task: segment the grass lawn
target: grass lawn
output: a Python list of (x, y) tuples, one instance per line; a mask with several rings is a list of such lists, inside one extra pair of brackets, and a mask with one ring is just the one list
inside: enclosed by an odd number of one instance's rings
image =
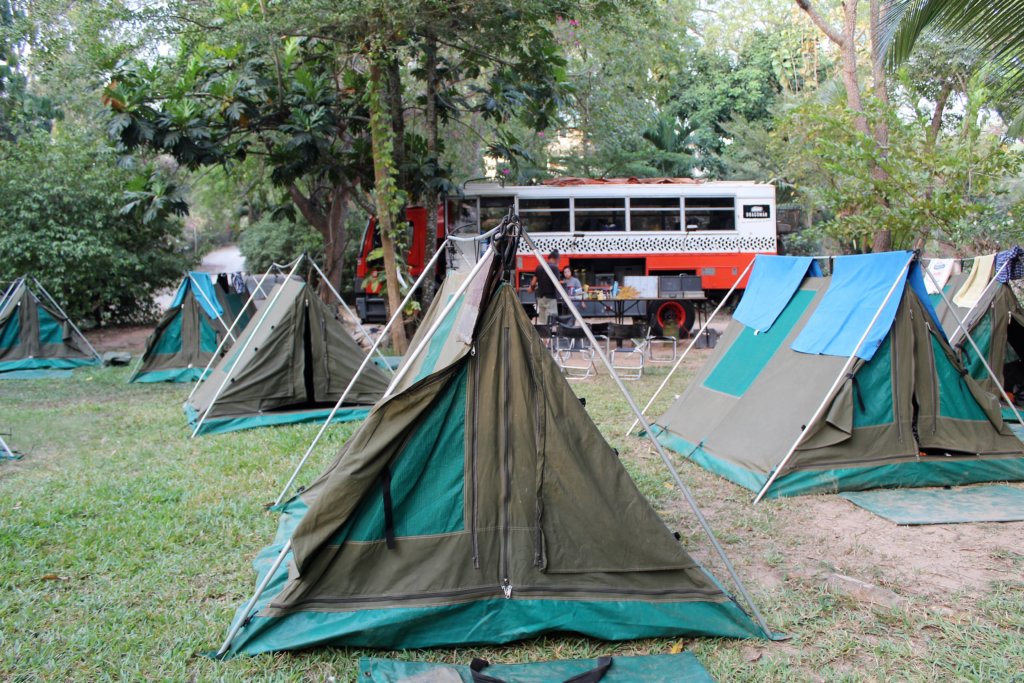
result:
[[(217, 662), (202, 656), (221, 643), (234, 610), (249, 597), (255, 581), (250, 561), (273, 537), (277, 519), (265, 511), (318, 427), (313, 425), (261, 429), (189, 440), (180, 407), (188, 387), (126, 384), (127, 369), (79, 369), (70, 380), (0, 381), (0, 432), (11, 432), (10, 445), (26, 454), (22, 461), (0, 463), (0, 681), (187, 680), (354, 680), (359, 650), (326, 649)], [(749, 505), (750, 494), (689, 464), (679, 466), (772, 626), (791, 637), (782, 643), (711, 640), (654, 640), (617, 644), (572, 637), (550, 637), (504, 647), (396, 653), (392, 656), (466, 663), (475, 655), (504, 662), (633, 653), (662, 653), (681, 646), (694, 651), (713, 675), (721, 681), (1024, 681), (1024, 524), (975, 524), (942, 529), (896, 528), (834, 497), (807, 497)], [(606, 437), (620, 452), (636, 481), (698, 557), (716, 567), (708, 545), (690, 521), (658, 458), (645, 441), (623, 435), (632, 418), (607, 377), (574, 384)], [(355, 427), (334, 426), (301, 481), (313, 478)], [(862, 596), (836, 587), (835, 574), (853, 576), (878, 588)], [(665, 373), (662, 369), (629, 386), (643, 404)], [(685, 377), (672, 383), (675, 394), (685, 385)]]

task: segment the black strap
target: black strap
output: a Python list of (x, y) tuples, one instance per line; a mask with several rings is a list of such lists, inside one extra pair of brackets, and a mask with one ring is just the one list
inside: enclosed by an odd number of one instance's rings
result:
[(381, 479), (384, 513), (386, 547), (390, 550), (395, 549), (395, 538), (393, 512), (393, 507), (391, 493), (391, 474), (389, 466), (385, 466), (380, 474)]
[[(614, 659), (610, 656), (603, 656), (598, 658), (596, 667), (564, 681), (564, 683), (597, 683), (601, 681), (611, 667)], [(480, 672), (491, 664), (486, 660), (474, 658), (470, 665), (473, 683), (507, 683), (502, 680)]]

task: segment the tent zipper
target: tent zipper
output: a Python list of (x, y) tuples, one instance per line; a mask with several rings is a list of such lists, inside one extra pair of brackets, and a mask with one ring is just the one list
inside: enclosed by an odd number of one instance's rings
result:
[(509, 575), (511, 484), (510, 459), (510, 426), (509, 422), (510, 404), (510, 365), (508, 356), (509, 346), (509, 327), (505, 326), (503, 330), (503, 364), (504, 368), (503, 379), (504, 404), (502, 411), (502, 440), (503, 512), (501, 546), (501, 577), (500, 587), (506, 599), (510, 599), (512, 595), (512, 586)]

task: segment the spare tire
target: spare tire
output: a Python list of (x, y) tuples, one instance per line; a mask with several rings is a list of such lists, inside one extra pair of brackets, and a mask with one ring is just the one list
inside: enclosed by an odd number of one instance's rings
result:
[(677, 336), (681, 338), (687, 336), (694, 326), (696, 319), (695, 308), (693, 302), (686, 300), (669, 300), (665, 301), (654, 301), (648, 308), (648, 322), (653, 336)]

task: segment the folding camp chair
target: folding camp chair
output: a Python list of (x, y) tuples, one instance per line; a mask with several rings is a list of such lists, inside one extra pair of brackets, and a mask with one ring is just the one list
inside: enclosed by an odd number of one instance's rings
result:
[(555, 359), (567, 379), (586, 379), (596, 374), (596, 367), (594, 363), (594, 350), (591, 346), (583, 328), (559, 324), (557, 330), (555, 339), (556, 345)]
[[(611, 348), (610, 353), (610, 361), (613, 367), (622, 379), (636, 380), (641, 378), (643, 373), (645, 352), (644, 348), (649, 328), (643, 324), (633, 324), (629, 325), (610, 323), (608, 330), (608, 343)], [(628, 341), (632, 346), (623, 345)]]
[(678, 356), (678, 338), (671, 336), (648, 336), (645, 340), (644, 345), (646, 353), (646, 362), (653, 364), (673, 364), (676, 360)]

